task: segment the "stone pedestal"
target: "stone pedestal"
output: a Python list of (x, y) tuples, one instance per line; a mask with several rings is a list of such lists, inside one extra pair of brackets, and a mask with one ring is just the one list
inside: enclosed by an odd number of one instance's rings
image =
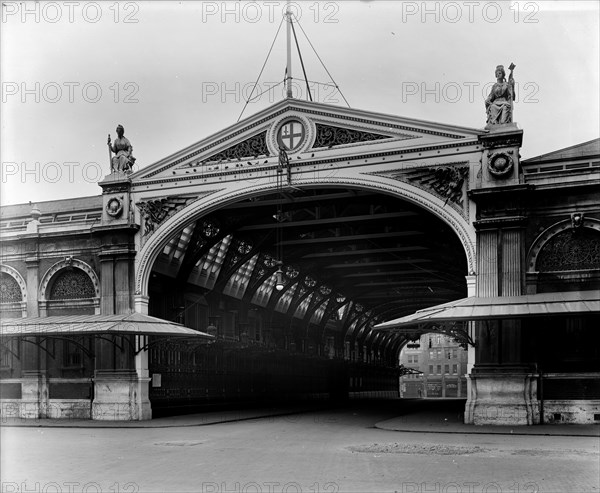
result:
[(21, 401), (19, 414), (20, 418), (33, 419), (47, 418), (49, 392), (47, 379), (44, 372), (34, 371), (24, 371), (21, 380)]
[(539, 402), (537, 398), (537, 381), (538, 375), (516, 368), (512, 370), (503, 366), (499, 371), (477, 369), (469, 375), (470, 382), (469, 393), (465, 408), (465, 423), (479, 425), (528, 425), (539, 424), (540, 420)]
[(140, 378), (135, 371), (97, 371), (94, 380), (94, 399), (92, 403), (92, 419), (98, 420), (125, 421), (151, 419), (151, 410), (148, 392), (150, 378)]

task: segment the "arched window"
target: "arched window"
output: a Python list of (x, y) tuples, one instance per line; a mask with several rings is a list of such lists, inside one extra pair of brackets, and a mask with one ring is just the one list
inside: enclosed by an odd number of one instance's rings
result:
[(538, 292), (585, 290), (597, 289), (600, 283), (600, 232), (590, 228), (581, 228), (577, 230), (569, 229), (560, 232), (552, 236), (541, 249), (538, 255), (536, 263), (536, 269), (539, 273), (538, 284)]
[(4, 272), (0, 272), (0, 303), (16, 303), (22, 301), (22, 294), (21, 289), (18, 283), (15, 278), (8, 274)]
[(27, 300), (27, 296), (25, 282), (18, 272), (14, 269), (3, 264), (0, 268), (0, 308), (3, 318), (19, 318), (27, 316), (26, 304)]
[(96, 273), (90, 265), (78, 259), (69, 258), (58, 262), (48, 269), (42, 278), (39, 289), (39, 296), (40, 316), (77, 315), (98, 314), (100, 305), (100, 282)]
[(81, 270), (76, 268), (65, 269), (58, 273), (51, 287), (49, 299), (54, 300), (83, 299), (91, 298), (95, 297), (95, 289), (91, 280), (87, 274)]

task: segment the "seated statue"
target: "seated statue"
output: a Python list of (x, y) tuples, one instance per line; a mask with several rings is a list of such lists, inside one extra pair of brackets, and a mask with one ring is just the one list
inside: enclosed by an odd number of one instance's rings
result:
[(505, 71), (503, 65), (497, 65), (495, 73), (497, 81), (492, 87), (490, 93), (485, 102), (487, 117), (487, 125), (493, 125), (511, 123), (512, 117), (513, 101), (515, 100), (514, 79), (512, 73), (515, 65), (511, 64), (510, 69), (511, 71), (507, 82), (505, 78)]
[(132, 154), (132, 146), (129, 140), (124, 137), (124, 128), (122, 125), (118, 125), (116, 130), (118, 137), (111, 146), (110, 134), (108, 140), (109, 153), (111, 151), (116, 154), (111, 159), (111, 172), (118, 172), (131, 173), (135, 160)]

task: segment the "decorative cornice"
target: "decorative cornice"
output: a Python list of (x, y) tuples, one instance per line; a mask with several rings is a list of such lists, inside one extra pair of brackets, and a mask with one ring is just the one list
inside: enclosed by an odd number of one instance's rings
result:
[[(477, 141), (470, 140), (443, 144), (432, 144), (427, 146), (412, 148), (403, 148), (387, 151), (383, 151), (367, 153), (322, 159), (306, 161), (294, 161), (293, 166), (295, 168), (311, 167), (317, 165), (330, 164), (357, 160), (374, 159), (400, 155), (401, 159), (406, 154), (412, 154), (444, 149), (465, 147), (473, 145), (479, 145)], [(237, 168), (227, 171), (197, 174), (165, 178), (139, 183), (140, 186), (157, 185), (189, 181), (195, 179), (221, 178), (260, 172), (262, 173), (277, 169), (277, 163), (272, 163), (265, 166), (256, 166), (245, 168)]]
[(520, 228), (525, 227), (528, 218), (525, 216), (516, 215), (518, 216), (508, 216), (492, 218), (487, 218), (478, 220), (473, 223), (476, 229), (481, 230), (487, 229), (508, 228)]

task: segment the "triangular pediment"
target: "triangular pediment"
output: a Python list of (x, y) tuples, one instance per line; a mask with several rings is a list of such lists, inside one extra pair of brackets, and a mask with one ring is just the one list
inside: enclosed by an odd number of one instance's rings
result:
[(485, 131), (477, 129), (448, 125), (294, 99), (286, 99), (268, 108), (136, 172), (131, 178), (135, 184), (184, 178), (193, 180), (210, 172), (228, 172), (242, 168), (268, 166), (277, 162), (280, 148), (284, 148), (291, 158), (307, 161), (343, 156), (349, 158), (379, 152), (411, 150), (475, 139)]

